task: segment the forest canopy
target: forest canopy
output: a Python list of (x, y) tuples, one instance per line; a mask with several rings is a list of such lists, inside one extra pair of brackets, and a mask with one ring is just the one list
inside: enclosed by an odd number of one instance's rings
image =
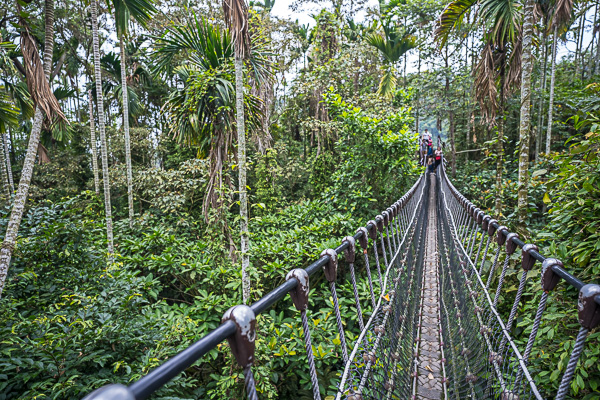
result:
[[(600, 2), (587, 0), (389, 1), (331, 1), (237, 0), (188, 2), (152, 0), (6, 0), (0, 7), (0, 225), (4, 233), (0, 256), (0, 399), (79, 398), (108, 383), (130, 384), (219, 325), (224, 312), (233, 305), (253, 302), (283, 282), (289, 269), (303, 268), (405, 193), (423, 171), (418, 149), (425, 128), (442, 148), (448, 174), (462, 194), (545, 252), (559, 257), (581, 281), (598, 283), (600, 272)], [(301, 330), (291, 304), (278, 304), (259, 317), (255, 372), (258, 393), (265, 399), (312, 398)], [(547, 351), (532, 353), (530, 366), (540, 391), (549, 398), (556, 391), (580, 325), (574, 316), (577, 291), (566, 287), (554, 291), (539, 334)], [(224, 344), (157, 392), (154, 399), (242, 399), (244, 378)], [(323, 397), (335, 395), (339, 368), (338, 339), (330, 339), (336, 323), (324, 306), (330, 299), (311, 297), (314, 342), (323, 343), (314, 354)], [(593, 331), (570, 389), (570, 399), (600, 399), (599, 332)], [(541, 292), (537, 281), (528, 283), (512, 335), (519, 344), (526, 342)], [(510, 293), (501, 299), (499, 311), (507, 315), (518, 284), (517, 258), (505, 278)], [(351, 300), (340, 304), (350, 327), (359, 326)], [(309, 23), (300, 23), (294, 16), (311, 14)], [(367, 287), (365, 275), (358, 273), (358, 286)], [(321, 279), (310, 286), (327, 286)]]

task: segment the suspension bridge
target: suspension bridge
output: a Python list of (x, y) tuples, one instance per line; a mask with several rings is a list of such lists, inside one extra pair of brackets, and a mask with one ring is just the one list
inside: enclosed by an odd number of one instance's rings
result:
[[(257, 316), (279, 301), (291, 301), (297, 310), (302, 328), (314, 400), (322, 399), (314, 360), (310, 326), (307, 317), (310, 281), (316, 274), (325, 274), (338, 330), (330, 335), (340, 337), (339, 352), (341, 359), (336, 399), (358, 400), (369, 399), (493, 399), (508, 400), (543, 399), (529, 370), (528, 365), (550, 294), (559, 285), (571, 285), (579, 291), (579, 298), (570, 305), (581, 326), (554, 399), (561, 400), (566, 398), (589, 333), (600, 324), (600, 284), (586, 284), (567, 272), (559, 259), (543, 257), (535, 244), (526, 244), (520, 238), (465, 198), (452, 184), (442, 166), (437, 174), (423, 174), (406, 194), (353, 235), (345, 237), (337, 248), (323, 251), (320, 258), (304, 269), (293, 269), (287, 274), (286, 282), (250, 306), (238, 305), (226, 311), (220, 326), (137, 381), (127, 386), (116, 384), (105, 386), (88, 395), (88, 400), (140, 400), (149, 398), (154, 392), (196, 362), (226, 339), (237, 362), (243, 369), (247, 399), (258, 399), (252, 368), (254, 360)], [(519, 347), (511, 335), (528, 279), (536, 279), (542, 292), (525, 346)], [(521, 251), (519, 284), (508, 317), (504, 318), (497, 310), (500, 298), (506, 293), (505, 281), (511, 257), (517, 250)], [(359, 331), (348, 334), (338, 302), (341, 296), (352, 299), (356, 306)], [(368, 282), (368, 301), (361, 303), (356, 278), (355, 264), (362, 257)], [(350, 293), (337, 292), (335, 285), (347, 275), (354, 291)], [(349, 274), (338, 274), (339, 262), (347, 264)]]

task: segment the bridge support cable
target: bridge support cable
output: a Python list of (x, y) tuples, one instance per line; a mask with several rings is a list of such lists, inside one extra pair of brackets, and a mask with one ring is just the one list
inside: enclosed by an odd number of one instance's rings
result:
[[(251, 400), (259, 398), (252, 372), (256, 317), (289, 294), (300, 315), (314, 400), (322, 400), (314, 357), (307, 314), (310, 276), (323, 270), (329, 284), (340, 343), (341, 372), (336, 399), (362, 400), (367, 399), (406, 400), (442, 398), (459, 400), (465, 398), (510, 400), (543, 399), (528, 369), (547, 304), (552, 298), (551, 293), (562, 280), (579, 291), (578, 317), (581, 327), (558, 389), (554, 400), (565, 400), (590, 332), (600, 326), (600, 285), (586, 284), (567, 272), (559, 260), (542, 256), (535, 245), (526, 243), (462, 196), (448, 178), (442, 165), (437, 175), (422, 176), (403, 197), (351, 236), (346, 237), (338, 247), (324, 251), (320, 258), (305, 268), (290, 271), (285, 282), (250, 306), (235, 306), (226, 312), (221, 325), (129, 386), (107, 385), (86, 396), (87, 400), (143, 400), (188, 368), (225, 339), (243, 371), (246, 397)], [(512, 335), (514, 322), (523, 312), (521, 301), (536, 262), (541, 262), (540, 280), (542, 292), (524, 351), (518, 348)], [(348, 335), (345, 325), (346, 316), (341, 313), (336, 288), (338, 257), (342, 252), (349, 268), (352, 293), (358, 316), (358, 331)], [(506, 275), (517, 248), (521, 248), (519, 286), (506, 323), (496, 309), (504, 299)], [(363, 253), (371, 307), (371, 314), (361, 302), (356, 279), (356, 240)], [(372, 284), (371, 258), (376, 263), (379, 286)], [(345, 343), (348, 338), (355, 338), (354, 343)], [(490, 252), (491, 242), (497, 248)], [(503, 268), (497, 273), (499, 262)]]
[[(600, 285), (592, 284), (585, 284), (563, 269), (563, 265), (559, 260), (542, 256), (535, 245), (522, 242), (517, 234), (509, 232), (507, 228), (483, 213), (457, 191), (443, 172), (443, 183), (447, 192), (451, 194), (449, 203), (459, 204), (482, 229), (482, 233), (488, 230), (488, 244), (493, 234), (492, 230), (496, 230), (497, 241), (499, 246), (505, 243), (506, 253), (503, 267), (498, 280), (495, 296), (490, 308), (491, 313), (488, 325), (493, 324), (493, 318), (497, 317), (502, 330), (501, 340), (495, 351), (495, 357), (500, 356), (502, 361), (506, 362), (506, 354), (512, 352), (512, 357), (516, 357), (516, 379), (508, 381), (508, 391), (504, 392), (522, 399), (524, 391), (529, 390), (521, 386), (523, 378), (537, 399), (535, 384), (528, 375), (527, 366), (535, 342), (550, 293), (557, 285), (562, 280), (579, 290), (578, 314), (581, 327), (555, 399), (563, 400), (568, 393), (578, 360), (583, 350), (589, 332), (600, 325)], [(522, 357), (511, 337), (512, 325), (519, 311), (519, 306), (523, 291), (528, 279), (528, 274), (533, 268), (537, 260), (543, 264), (540, 273), (542, 292)], [(521, 260), (522, 273), (519, 282), (519, 287), (505, 326), (496, 311), (510, 258), (518, 246), (522, 249)], [(489, 298), (487, 291), (491, 285), (496, 262), (492, 262), (484, 295)], [(478, 272), (483, 272), (486, 255), (484, 256)], [(479, 254), (478, 250), (475, 263), (469, 262), (472, 267), (477, 267)], [(482, 275), (478, 273), (475, 279), (483, 284)], [(479, 248), (481, 249), (485, 234), (482, 236)], [(454, 213), (451, 219), (456, 220), (458, 214)], [(486, 393), (490, 392), (488, 386)], [(450, 204), (450, 210), (454, 209)]]
[(438, 400), (442, 398), (447, 398), (446, 381), (444, 362), (445, 361), (442, 336), (440, 308), (439, 267), (437, 227), (436, 183), (434, 175), (430, 175), (429, 202), (427, 217), (427, 227), (425, 241), (425, 258), (423, 262), (423, 269), (415, 345), (412, 395), (415, 400)]
[(421, 268), (415, 268), (423, 259), (422, 245), (425, 231), (425, 208), (423, 204), (427, 202), (426, 190), (427, 184), (423, 176), (416, 191), (417, 195), (406, 199), (407, 223), (401, 241), (386, 270), (383, 279), (383, 289), (376, 306), (364, 329), (357, 338), (342, 375), (338, 390), (337, 399), (409, 399), (411, 390), (410, 368), (412, 364), (412, 345), (414, 341), (414, 324), (416, 312), (416, 299), (419, 293)]
[[(443, 211), (440, 227), (453, 242), (449, 247), (448, 261), (449, 269), (458, 271), (449, 287), (441, 292), (445, 303), (452, 299), (448, 293), (453, 293), (456, 298), (455, 303), (459, 310), (456, 315), (451, 313), (445, 317), (452, 320), (460, 316), (462, 331), (443, 332), (444, 337), (451, 337), (452, 342), (456, 343), (463, 340), (467, 347), (461, 350), (462, 358), (448, 359), (452, 371), (459, 371), (459, 376), (450, 376), (450, 397), (460, 398), (467, 397), (482, 398), (513, 398), (526, 399), (531, 398), (542, 399), (517, 349), (500, 317), (493, 306), (476, 264), (469, 259), (457, 233), (458, 228), (454, 220), (460, 216), (456, 206), (456, 198), (451, 195), (445, 173), (441, 171), (440, 183), (441, 191), (440, 207)], [(516, 368), (521, 368), (530, 386), (518, 392), (514, 389), (515, 373)], [(482, 230), (488, 233), (488, 245), (496, 230), (484, 226)], [(468, 370), (464, 364), (465, 355), (468, 360)], [(449, 353), (448, 357), (456, 357), (456, 353)], [(491, 218), (484, 218), (488, 224)], [(511, 346), (500, 345), (504, 342)], [(487, 260), (483, 257), (482, 264)]]

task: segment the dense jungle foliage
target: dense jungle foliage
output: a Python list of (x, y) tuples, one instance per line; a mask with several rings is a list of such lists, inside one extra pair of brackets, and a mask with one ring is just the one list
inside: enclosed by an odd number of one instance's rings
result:
[[(60, 0), (16, 0), (0, 5), (0, 203), (0, 229), (6, 232), (0, 254), (0, 399), (76, 399), (107, 383), (130, 384), (219, 325), (224, 311), (244, 300), (244, 286), (249, 282), (249, 304), (283, 282), (289, 269), (305, 267), (403, 195), (423, 171), (418, 162), (419, 135), (426, 128), (442, 143), (449, 176), (464, 195), (548, 255), (562, 259), (566, 269), (586, 283), (600, 280), (600, 2), (584, 0), (399, 1), (321, 2), (251, 1), (248, 6), (246, 31), (229, 19), (218, 1), (113, 0), (109, 2)], [(296, 309), (286, 299), (257, 317), (255, 378), (261, 399), (313, 399), (301, 327)], [(554, 398), (579, 328), (576, 311), (577, 291), (563, 283), (551, 295), (529, 368), (545, 398)], [(243, 399), (243, 375), (224, 342), (154, 395), (156, 399)], [(331, 299), (322, 295), (327, 283), (322, 276), (312, 281), (309, 311), (321, 395), (328, 400), (334, 395), (342, 364)], [(600, 399), (600, 331), (591, 331), (567, 399)], [(541, 292), (537, 264), (529, 280), (512, 334), (520, 347), (525, 345)], [(507, 316), (518, 285), (520, 252), (511, 262), (499, 311)], [(341, 311), (349, 332), (357, 332), (357, 313), (351, 296), (341, 296)], [(369, 300), (363, 260), (357, 263), (358, 290), (365, 305)], [(352, 293), (347, 271), (341, 267), (338, 291)], [(311, 14), (310, 23), (302, 24), (288, 16)], [(533, 31), (523, 29), (525, 20), (533, 22)], [(223, 4), (245, 4), (243, 0), (226, 0)], [(553, 43), (559, 48), (553, 63)]]

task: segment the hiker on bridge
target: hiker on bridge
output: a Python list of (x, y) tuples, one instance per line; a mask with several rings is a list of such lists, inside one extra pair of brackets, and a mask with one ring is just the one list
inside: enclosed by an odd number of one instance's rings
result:
[(440, 164), (441, 164), (442, 156), (442, 148), (440, 144), (439, 143), (436, 152), (435, 150), (434, 157), (435, 158), (433, 170), (435, 172)]
[(421, 137), (420, 144), (420, 155), (421, 157), (420, 162), (423, 166), (427, 165), (427, 161), (426, 156), (427, 156), (432, 144), (432, 137), (430, 133), (429, 134), (428, 129), (425, 129), (425, 130)]

